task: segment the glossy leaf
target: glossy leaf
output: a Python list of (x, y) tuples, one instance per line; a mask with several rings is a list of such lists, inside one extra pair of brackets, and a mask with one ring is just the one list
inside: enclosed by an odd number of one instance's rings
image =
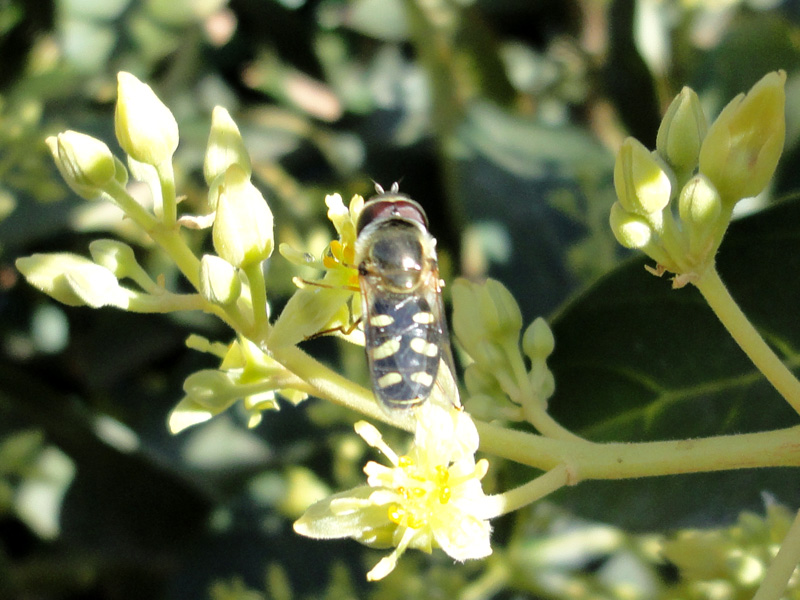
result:
[[(797, 425), (798, 416), (769, 385), (733, 341), (694, 287), (672, 290), (669, 281), (647, 274), (644, 259), (629, 261), (595, 285), (564, 310), (554, 322), (556, 349), (551, 362), (558, 388), (550, 407), (558, 421), (594, 441), (639, 441), (679, 439), (768, 430)], [(646, 481), (586, 483), (564, 497), (583, 515), (636, 528), (662, 528), (730, 518), (742, 510), (762, 507), (762, 492), (769, 492), (790, 505), (796, 505), (800, 496), (795, 469), (769, 469), (704, 475), (661, 477)], [(800, 261), (800, 202), (784, 204), (735, 224), (723, 243), (718, 262), (721, 276), (750, 319), (779, 353), (793, 365), (800, 365), (800, 326), (796, 310), (800, 289), (796, 277), (790, 277)]]

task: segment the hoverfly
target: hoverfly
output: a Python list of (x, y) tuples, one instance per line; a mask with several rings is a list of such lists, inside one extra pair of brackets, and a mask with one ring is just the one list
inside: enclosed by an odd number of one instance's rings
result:
[[(368, 363), (373, 390), (380, 402), (389, 409), (400, 409), (420, 405), (430, 396), (440, 374), (452, 378), (454, 373), (448, 332), (443, 309), (436, 251), (436, 240), (429, 234), (427, 217), (421, 206), (409, 197), (400, 193), (396, 182), (388, 192), (376, 184), (377, 195), (366, 202), (356, 224), (357, 235), (355, 253), (359, 279)], [(459, 407), (457, 397), (450, 400)]]

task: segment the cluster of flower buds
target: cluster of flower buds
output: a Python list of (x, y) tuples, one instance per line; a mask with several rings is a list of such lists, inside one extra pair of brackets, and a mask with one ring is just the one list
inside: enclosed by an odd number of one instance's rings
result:
[(187, 344), (195, 349), (217, 355), (221, 360), (220, 369), (204, 369), (191, 374), (185, 381), (183, 387), (185, 395), (169, 414), (168, 423), (171, 433), (177, 433), (189, 427), (206, 421), (226, 410), (238, 400), (242, 399), (242, 407), (248, 416), (248, 427), (254, 427), (262, 421), (262, 410), (278, 410), (277, 393), (295, 405), (308, 398), (306, 393), (290, 386), (297, 383), (296, 378), (287, 370), (250, 341), (241, 339), (229, 344), (213, 344), (198, 336), (192, 336)]
[[(268, 337), (268, 308), (261, 264), (272, 255), (274, 241), (272, 212), (262, 195), (251, 181), (251, 164), (238, 128), (224, 108), (215, 108), (203, 168), (209, 190), (207, 215), (178, 215), (172, 162), (180, 137), (175, 117), (149, 86), (124, 71), (118, 75), (118, 97), (115, 114), (115, 132), (120, 145), (127, 155), (127, 166), (100, 140), (71, 130), (46, 139), (57, 167), (69, 187), (86, 200), (105, 199), (117, 205), (129, 219), (162, 248), (196, 289), (191, 293), (173, 293), (148, 275), (137, 259), (133, 248), (116, 240), (96, 240), (89, 245), (91, 258), (69, 253), (38, 254), (17, 260), (17, 266), (31, 284), (65, 305), (94, 307), (111, 306), (134, 312), (168, 312), (180, 310), (201, 310), (219, 315), (243, 335), (235, 343), (218, 348), (206, 342), (197, 348), (219, 356), (221, 363), (219, 370), (204, 370), (189, 376), (184, 387), (186, 394), (169, 416), (169, 427), (174, 432), (206, 420), (242, 399), (251, 427), (259, 422), (262, 409), (276, 409), (275, 392), (297, 403), (307, 396), (297, 388), (299, 381), (250, 341)], [(211, 227), (214, 252), (198, 258), (182, 238), (181, 226), (195, 229)], [(139, 202), (125, 189), (130, 176), (148, 184), (154, 199), (154, 211)]]
[[(545, 321), (539, 317), (530, 325), (522, 336), (522, 350), (519, 345), (523, 321), (519, 306), (510, 292), (498, 281), (489, 279), (485, 283), (477, 284), (461, 279), (453, 284), (453, 329), (462, 347), (473, 360), (465, 371), (465, 383), (470, 394), (469, 407), (472, 413), (488, 419), (523, 420), (527, 415), (545, 408), (547, 399), (554, 393), (555, 383), (546, 361), (554, 348), (553, 335)], [(518, 406), (510, 407), (504, 398), (509, 398)], [(530, 361), (530, 368), (526, 368), (523, 351)]]
[(729, 103), (709, 127), (698, 98), (693, 90), (685, 87), (670, 105), (658, 131), (656, 151), (651, 152), (634, 138), (626, 139), (618, 155), (614, 171), (614, 181), (618, 200), (611, 209), (610, 224), (616, 238), (624, 247), (641, 249), (658, 263), (657, 272), (669, 271), (676, 274), (676, 285), (682, 285), (701, 275), (711, 265), (737, 201), (763, 192), (774, 173), (784, 144), (785, 132), (785, 72), (780, 71), (767, 74), (746, 94), (740, 94)]

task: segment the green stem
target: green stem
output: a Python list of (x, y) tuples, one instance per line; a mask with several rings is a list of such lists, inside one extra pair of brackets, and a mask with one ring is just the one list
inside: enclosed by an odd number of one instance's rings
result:
[(481, 451), (544, 470), (549, 470), (565, 462), (570, 466), (575, 481), (587, 479), (619, 479), (764, 467), (800, 466), (800, 426), (773, 431), (682, 440), (633, 443), (594, 443), (548, 438), (477, 421)]
[[(363, 414), (368, 417), (393, 425), (397, 425), (388, 414), (379, 408), (372, 393), (335, 372), (329, 369), (295, 346), (289, 346), (271, 350), (274, 359), (310, 385), (315, 389), (314, 395), (331, 400), (335, 403)], [(412, 428), (401, 424), (401, 428), (412, 432)]]
[(736, 303), (720, 278), (716, 268), (712, 265), (694, 283), (717, 316), (737, 343), (766, 378), (796, 411), (800, 414), (800, 383), (764, 340)]
[[(478, 421), (476, 425), (480, 436), (480, 449), (486, 453), (544, 470), (550, 470), (563, 464), (569, 465), (572, 480), (576, 482), (585, 479), (619, 479), (689, 473), (765, 467), (800, 466), (800, 426), (773, 431), (685, 440), (632, 443), (602, 443), (549, 438)], [(273, 358), (314, 388), (314, 394), (361, 413), (369, 417), (409, 431), (413, 431), (413, 420), (404, 421), (379, 408), (371, 392), (329, 369), (295, 346), (273, 349)]]
[(768, 569), (760, 586), (752, 600), (777, 600), (782, 597), (787, 587), (789, 580), (800, 561), (800, 511), (798, 513), (785, 537), (781, 547)]
[(242, 268), (248, 280), (253, 313), (254, 327), (254, 332), (253, 339), (266, 339), (268, 323), (267, 318), (267, 304), (266, 285), (262, 268), (262, 263), (259, 261)]
[(113, 203), (117, 205), (125, 214), (129, 218), (143, 230), (148, 231), (154, 228), (158, 223), (156, 217), (139, 204), (128, 192), (124, 186), (117, 181), (112, 179), (102, 190), (109, 195)]
[[(584, 441), (581, 437), (566, 429), (547, 412), (546, 405), (536, 393), (533, 388), (517, 345), (514, 343), (504, 347), (504, 351), (511, 367), (518, 385), (519, 393), (518, 397), (511, 396), (512, 400), (522, 407), (524, 417), (542, 434), (549, 437), (577, 441)], [(510, 390), (504, 390), (510, 395)]]
[(544, 474), (523, 485), (503, 493), (486, 497), (482, 504), (481, 518), (490, 519), (512, 512), (530, 504), (556, 491), (570, 482), (570, 472), (566, 464), (561, 464)]
[(173, 167), (171, 157), (155, 167), (158, 174), (162, 197), (162, 209), (163, 213), (162, 217), (165, 227), (170, 229), (174, 227), (177, 221), (177, 209), (176, 192)]
[(142, 229), (167, 253), (183, 274), (195, 288), (199, 290), (199, 283), (200, 261), (187, 245), (174, 225), (168, 227), (158, 221), (156, 217), (142, 207), (127, 191), (119, 182), (112, 180), (104, 190), (121, 210)]

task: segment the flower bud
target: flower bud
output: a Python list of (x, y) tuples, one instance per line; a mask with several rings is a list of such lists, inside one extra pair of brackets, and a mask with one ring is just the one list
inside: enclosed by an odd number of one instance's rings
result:
[(516, 339), (522, 326), (522, 316), (516, 300), (506, 287), (497, 280), (487, 279), (479, 292), (479, 306), (480, 314), (489, 335), (492, 339), (497, 340), (507, 336), (512, 336)]
[(659, 128), (657, 136), (656, 147), (659, 154), (677, 173), (691, 173), (696, 167), (701, 145), (706, 134), (707, 124), (698, 96), (691, 88), (684, 87), (680, 93), (676, 96), (668, 108)]
[(46, 143), (62, 176), (71, 189), (85, 199), (94, 199), (102, 192), (102, 188), (115, 177), (116, 169), (115, 159), (106, 144), (90, 136), (74, 131), (66, 131), (55, 136), (47, 137)]
[(71, 306), (90, 306), (94, 308), (110, 305), (124, 307), (127, 302), (127, 295), (115, 276), (107, 269), (81, 256), (67, 253), (39, 254), (17, 259), (16, 266), (30, 284), (61, 303)]
[(178, 145), (179, 137), (177, 122), (168, 108), (160, 101), (151, 88), (129, 73), (122, 72), (118, 73), (118, 97), (115, 114), (115, 129), (117, 138), (124, 151), (136, 161), (155, 166), (171, 159)]
[(650, 224), (644, 219), (638, 215), (632, 214), (624, 209), (620, 202), (615, 202), (611, 208), (609, 221), (611, 229), (619, 243), (623, 246), (630, 249), (643, 248), (650, 242), (653, 232)]
[(556, 387), (554, 376), (545, 363), (542, 362), (534, 365), (529, 374), (529, 379), (532, 388), (540, 400), (545, 401), (550, 398), (554, 394)]
[(522, 346), (525, 353), (532, 361), (545, 359), (554, 351), (555, 342), (553, 334), (547, 323), (542, 317), (537, 317), (526, 330), (522, 339)]
[(689, 238), (690, 246), (690, 251), (695, 252), (702, 250), (707, 244), (710, 236), (714, 233), (716, 223), (720, 216), (722, 208), (720, 195), (705, 175), (699, 174), (689, 180), (682, 190), (679, 199), (679, 215)]
[(499, 344), (489, 341), (485, 341), (472, 349), (471, 355), (477, 364), (486, 369), (491, 371), (495, 370), (508, 368), (508, 359), (502, 348)]
[(345, 324), (349, 316), (347, 301), (352, 296), (352, 292), (346, 288), (326, 288), (318, 286), (310, 286), (301, 289), (294, 293), (287, 303), (271, 329), (267, 342), (268, 346), (272, 349), (294, 345), (324, 329), (328, 329), (338, 320)]
[(111, 271), (117, 278), (121, 279), (129, 276), (133, 273), (138, 273), (141, 268), (135, 256), (133, 249), (128, 245), (120, 241), (109, 239), (101, 239), (91, 242), (89, 248), (92, 259), (95, 263)]
[(766, 74), (746, 95), (740, 94), (727, 105), (710, 127), (701, 148), (699, 159), (700, 171), (709, 178), (718, 191), (724, 203), (731, 205), (743, 198), (757, 195), (764, 189), (773, 175), (784, 146), (785, 132), (785, 86), (786, 74), (783, 70)]
[(466, 369), (464, 373), (464, 382), (470, 396), (483, 395), (495, 397), (503, 396), (503, 391), (493, 373), (484, 368), (482, 364), (476, 362), (470, 364)]
[(212, 124), (206, 151), (203, 170), (206, 183), (209, 185), (220, 175), (225, 173), (229, 166), (235, 164), (241, 167), (249, 176), (252, 172), (250, 160), (239, 130), (227, 110), (220, 106), (216, 106), (212, 113)]
[(629, 137), (623, 143), (616, 160), (614, 171), (614, 183), (619, 201), (627, 212), (642, 215), (647, 215), (659, 212), (665, 208), (670, 201), (672, 186), (667, 170), (660, 160), (649, 151), (635, 138)]
[(227, 373), (217, 370), (207, 369), (193, 373), (185, 380), (183, 388), (186, 395), (181, 400), (172, 410), (168, 418), (168, 426), (171, 432), (175, 434), (193, 425), (201, 423), (224, 411), (235, 402), (241, 393), (239, 388)]
[(231, 165), (225, 173), (223, 182), (219, 185), (215, 220), (213, 227), (213, 241), (215, 250), (219, 256), (235, 267), (242, 268), (264, 260), (270, 256), (274, 247), (273, 228), (273, 216), (263, 196), (251, 182), (248, 173), (238, 165)]
[(200, 264), (200, 293), (207, 301), (220, 305), (227, 305), (237, 300), (241, 291), (241, 281), (235, 268), (223, 259), (217, 256), (207, 254), (202, 257)]
[(453, 331), (468, 354), (472, 355), (474, 349), (486, 339), (487, 334), (480, 314), (479, 301), (479, 285), (459, 277), (452, 285), (451, 290), (453, 309), (452, 319)]

